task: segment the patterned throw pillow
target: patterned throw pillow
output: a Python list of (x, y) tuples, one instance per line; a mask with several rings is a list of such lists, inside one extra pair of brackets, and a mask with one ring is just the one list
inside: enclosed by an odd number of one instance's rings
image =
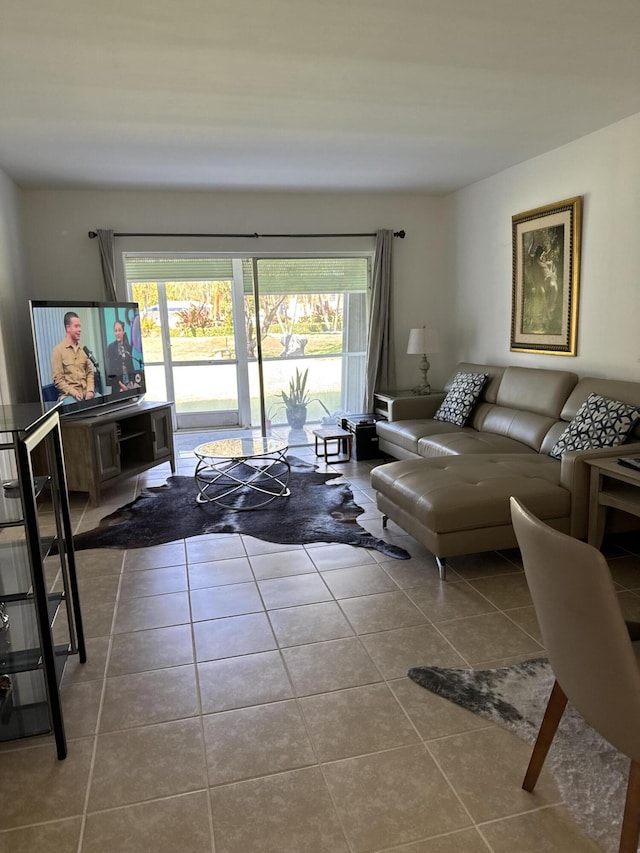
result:
[(434, 420), (446, 421), (461, 426), (465, 425), (473, 409), (488, 378), (488, 374), (465, 373), (458, 372), (448, 393), (434, 416)]
[(551, 457), (559, 458), (567, 451), (617, 446), (623, 443), (640, 418), (640, 408), (607, 398), (595, 393), (591, 393), (570, 422), (550, 452)]

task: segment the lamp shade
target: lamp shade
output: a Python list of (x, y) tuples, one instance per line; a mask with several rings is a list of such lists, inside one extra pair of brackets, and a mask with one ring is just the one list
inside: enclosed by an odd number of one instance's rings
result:
[(439, 352), (439, 342), (437, 329), (423, 327), (411, 329), (407, 349), (407, 354), (430, 354)]

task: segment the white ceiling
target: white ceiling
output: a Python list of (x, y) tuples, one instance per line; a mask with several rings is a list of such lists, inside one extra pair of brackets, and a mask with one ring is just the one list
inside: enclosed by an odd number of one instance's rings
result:
[(22, 187), (116, 187), (452, 191), (640, 111), (640, 0), (303, 0), (0, 0), (0, 167)]

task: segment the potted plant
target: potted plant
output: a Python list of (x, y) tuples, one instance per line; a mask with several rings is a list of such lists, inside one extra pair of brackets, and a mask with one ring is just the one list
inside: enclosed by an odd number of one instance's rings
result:
[(308, 368), (302, 373), (296, 367), (295, 377), (291, 378), (288, 393), (283, 390), (277, 396), (281, 398), (286, 411), (287, 422), (292, 429), (302, 429), (306, 421), (307, 413), (307, 405), (311, 402), (318, 402), (327, 413), (330, 414), (324, 404), (317, 398), (311, 398), (306, 390), (306, 386), (308, 374)]

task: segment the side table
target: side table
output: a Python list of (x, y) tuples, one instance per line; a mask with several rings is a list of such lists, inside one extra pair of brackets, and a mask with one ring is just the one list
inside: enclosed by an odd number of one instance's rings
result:
[[(315, 438), (315, 454), (328, 462), (330, 458), (333, 463), (351, 461), (352, 443), (352, 433), (337, 426), (330, 427), (314, 429), (313, 434)], [(331, 441), (337, 441), (337, 448), (335, 452), (330, 452), (328, 445)], [(318, 440), (320, 439), (323, 444), (322, 450), (319, 450)]]
[(609, 506), (640, 517), (640, 473), (619, 464), (616, 458), (609, 457), (585, 461), (591, 466), (590, 485), (590, 497), (588, 535), (588, 543), (597, 548), (601, 547), (606, 521), (606, 511)]

